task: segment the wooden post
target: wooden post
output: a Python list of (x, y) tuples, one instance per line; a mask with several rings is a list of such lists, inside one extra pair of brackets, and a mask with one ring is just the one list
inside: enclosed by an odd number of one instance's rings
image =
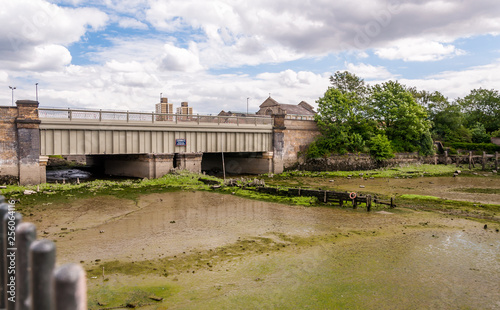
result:
[(471, 170), (472, 166), (472, 151), (469, 151), (469, 170)]
[(460, 161), (460, 155), (457, 155), (456, 158), (456, 167), (459, 167)]
[(328, 202), (327, 201), (327, 192), (325, 189), (324, 194), (324, 203)]
[(438, 158), (437, 154), (434, 154), (434, 165), (437, 165), (438, 160), (436, 159)]
[(83, 310), (87, 309), (86, 282), (85, 272), (81, 266), (76, 264), (67, 264), (60, 267), (55, 271), (54, 276), (55, 308), (55, 310), (67, 310), (65, 309)]
[(18, 254), (18, 262), (16, 266), (17, 293), (16, 310), (30, 310), (30, 305), (29, 296), (30, 292), (29, 269), (29, 249), (31, 245), (36, 239), (36, 229), (34, 224), (30, 223), (20, 223), (16, 230), (16, 234)]
[(487, 157), (486, 156), (486, 152), (483, 151), (482, 160), (482, 170), (485, 170), (486, 165), (486, 161)]
[[(5, 295), (6, 289), (5, 277), (6, 273), (4, 267), (5, 262), (6, 260), (4, 234), (4, 221), (0, 220), (0, 309), (5, 309)], [(8, 204), (4, 203), (0, 205), (0, 219), (4, 218), (5, 214), (7, 214), (8, 210)]]
[(395, 198), (391, 197), (390, 204), (390, 208), (394, 208), (394, 199)]
[(497, 150), (495, 153), (495, 170), (499, 171), (498, 170), (498, 162), (499, 154)]
[(32, 267), (31, 272), (31, 278), (32, 284), (30, 289), (31, 295), (32, 310), (49, 310), (53, 309), (53, 305), (54, 295), (52, 283), (52, 275), (55, 263), (55, 244), (49, 240), (37, 240), (30, 246), (30, 263)]
[[(5, 273), (5, 290), (4, 294), (5, 298), (5, 309), (10, 310), (15, 310), (17, 298), (16, 296), (19, 285), (17, 281), (11, 279), (12, 273), (8, 271), (17, 265), (19, 260), (17, 250), (17, 245), (15, 233), (16, 228), (22, 220), (22, 215), (14, 210), (12, 206), (4, 216), (3, 221), (3, 232), (5, 251), (4, 271)], [(14, 231), (14, 236), (10, 233)]]
[(445, 161), (445, 165), (449, 164), (448, 163), (448, 151), (444, 151)]
[(367, 213), (368, 212), (372, 211), (371, 210), (371, 205), (372, 199), (371, 195), (367, 195), (366, 198)]
[(353, 208), (353, 209), (357, 209), (357, 197), (353, 199), (352, 198)]

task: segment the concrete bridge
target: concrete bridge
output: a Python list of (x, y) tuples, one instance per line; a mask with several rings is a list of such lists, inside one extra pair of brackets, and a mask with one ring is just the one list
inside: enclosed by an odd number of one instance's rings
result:
[(173, 168), (186, 169), (195, 172), (214, 169), (222, 170), (222, 160), (224, 156), (226, 172), (232, 173), (278, 173), (297, 159), (297, 152), (304, 149), (318, 133), (314, 123), (310, 117), (283, 115), (245, 117), (166, 114), (96, 110), (39, 108), (37, 101), (21, 100), (16, 102), (16, 107), (0, 107), (0, 183), (17, 181), (22, 184), (36, 184), (45, 182), (45, 166), (49, 155), (86, 155), (88, 161), (101, 165), (107, 174), (114, 175), (155, 178), (163, 176)]

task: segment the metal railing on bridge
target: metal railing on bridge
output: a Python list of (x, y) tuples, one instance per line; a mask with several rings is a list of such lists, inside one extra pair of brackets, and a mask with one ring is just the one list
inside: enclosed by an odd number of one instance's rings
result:
[(269, 116), (220, 116), (192, 114), (188, 115), (184, 114), (170, 114), (124, 111), (89, 110), (83, 109), (40, 108), (39, 109), (39, 118), (44, 119), (58, 119), (71, 121), (92, 120), (100, 122), (109, 121), (138, 122), (163, 123), (180, 123), (215, 124), (224, 125), (228, 124), (241, 125), (273, 125), (273, 118)]

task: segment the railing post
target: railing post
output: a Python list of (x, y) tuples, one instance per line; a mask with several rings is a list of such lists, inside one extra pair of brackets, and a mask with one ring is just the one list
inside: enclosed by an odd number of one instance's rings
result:
[[(19, 286), (15, 272), (16, 265), (18, 264), (18, 257), (16, 237), (15, 234), (16, 228), (22, 220), (22, 215), (14, 210), (12, 205), (3, 218), (3, 231), (5, 251), (4, 271), (5, 273), (5, 290), (4, 294), (5, 298), (5, 309), (14, 310), (16, 305), (16, 293)], [(14, 269), (14, 273), (10, 271)]]
[[(5, 309), (5, 296), (6, 288), (5, 277), (6, 273), (4, 267), (6, 259), (6, 250), (4, 238), (4, 224), (3, 220), (0, 220), (0, 309)], [(3, 202), (0, 206), (0, 219), (4, 218), (8, 211), (8, 204)]]
[(33, 223), (20, 223), (16, 230), (16, 234), (18, 253), (18, 262), (16, 266), (17, 290), (16, 310), (30, 310), (30, 302), (29, 297), (30, 292), (29, 269), (30, 268), (29, 261), (29, 249), (31, 245), (36, 239), (36, 228)]
[(236, 116), (237, 124), (239, 127), (239, 118), (240, 117)]
[(100, 109), (99, 112), (99, 122), (103, 121), (102, 120), (102, 109)]
[(482, 158), (482, 170), (485, 170), (487, 157), (486, 158), (486, 153), (487, 152), (483, 151)]
[(68, 115), (70, 122), (72, 119), (72, 109), (71, 111), (69, 107), (68, 110)]
[(152, 123), (156, 122), (155, 121), (155, 116), (154, 118), (155, 114), (156, 113), (152, 112)]
[(54, 273), (55, 310), (65, 310), (69, 309), (76, 310), (83, 310), (87, 309), (87, 304), (86, 283), (85, 272), (81, 266), (76, 264), (67, 264), (58, 268)]
[(198, 112), (197, 117), (197, 122), (199, 126), (200, 123), (200, 117)]
[(30, 263), (32, 267), (31, 271), (31, 296), (32, 310), (53, 310), (53, 305), (54, 295), (52, 283), (52, 278), (55, 262), (55, 252), (56, 254), (55, 244), (49, 240), (37, 240), (30, 246)]

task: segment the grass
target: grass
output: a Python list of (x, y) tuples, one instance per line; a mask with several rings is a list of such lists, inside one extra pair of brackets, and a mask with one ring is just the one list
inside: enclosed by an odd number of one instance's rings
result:
[(296, 170), (292, 171), (288, 171), (275, 175), (268, 174), (264, 175), (267, 179), (276, 179), (294, 177), (342, 177), (357, 176), (362, 173), (365, 176), (377, 178), (381, 178), (402, 177), (414, 175), (435, 176), (448, 176), (458, 169), (453, 165), (437, 165), (423, 164), (421, 165), (405, 165), (397, 167), (389, 167), (372, 170), (350, 171), (323, 171), (319, 172), (301, 171)]

